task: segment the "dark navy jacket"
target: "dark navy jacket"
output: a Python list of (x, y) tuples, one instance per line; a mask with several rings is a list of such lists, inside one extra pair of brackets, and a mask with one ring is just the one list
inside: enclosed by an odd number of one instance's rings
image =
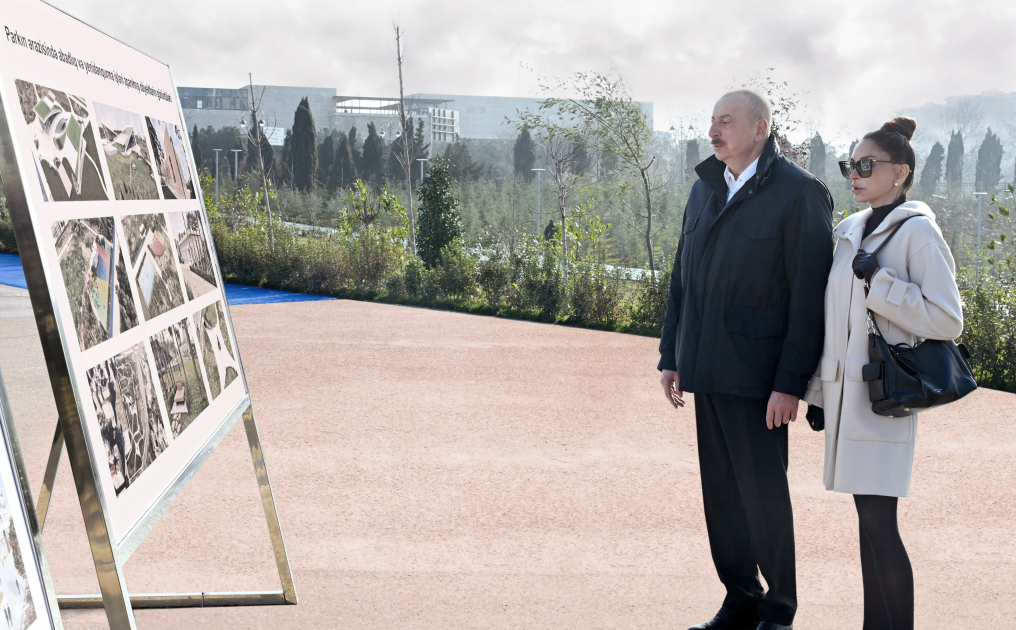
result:
[(773, 390), (802, 398), (822, 354), (824, 331), (824, 294), (833, 254), (831, 195), (823, 183), (781, 155), (774, 137), (770, 137), (753, 177), (726, 203), (728, 189), (723, 176), (725, 164), (712, 156), (695, 167), (700, 178), (691, 189), (674, 266), (660, 347), (661, 357), (658, 369), (677, 370), (682, 391), (698, 393), (721, 393), (753, 398), (768, 398)]

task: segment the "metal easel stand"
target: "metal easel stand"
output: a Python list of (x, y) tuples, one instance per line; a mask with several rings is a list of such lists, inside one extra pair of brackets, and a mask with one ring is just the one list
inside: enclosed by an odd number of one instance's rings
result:
[[(244, 423), (276, 562), (283, 590), (274, 591), (173, 593), (159, 594), (134, 594), (129, 596), (131, 607), (139, 609), (154, 609), (284, 605), (299, 603), (296, 591), (257, 428), (251, 407), (243, 413)], [(58, 422), (54, 437), (39, 497), (37, 511), (40, 533), (44, 528), (52, 496), (56, 476), (65, 445), (62, 429)], [(103, 597), (98, 594), (84, 595), (57, 595), (57, 601), (61, 609), (98, 609), (104, 607)]]

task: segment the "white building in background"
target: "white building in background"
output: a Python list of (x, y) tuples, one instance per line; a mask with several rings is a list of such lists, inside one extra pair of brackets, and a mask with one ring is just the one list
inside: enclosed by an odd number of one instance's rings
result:
[[(347, 132), (355, 124), (361, 138), (366, 136), (368, 123), (372, 121), (387, 140), (392, 140), (399, 131), (399, 103), (397, 97), (355, 96), (340, 95), (335, 88), (322, 88), (255, 85), (255, 95), (263, 95), (258, 115), (273, 132), (268, 134), (271, 144), (281, 145), (286, 131), (292, 128), (294, 113), (302, 98), (307, 96), (318, 131), (325, 128)], [(426, 139), (436, 151), (441, 144), (463, 139), (493, 139), (513, 137), (516, 133), (508, 121), (517, 119), (519, 110), (538, 111), (540, 98), (418, 93), (405, 96), (407, 115), (414, 117), (414, 125), (422, 119)], [(238, 126), (241, 119), (249, 122), (250, 88), (231, 89), (180, 87), (179, 92), (187, 128)], [(645, 111), (651, 128), (653, 124), (653, 102), (642, 102)]]

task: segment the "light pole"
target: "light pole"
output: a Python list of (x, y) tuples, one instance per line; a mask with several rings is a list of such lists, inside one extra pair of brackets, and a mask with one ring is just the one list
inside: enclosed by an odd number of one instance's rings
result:
[(545, 169), (541, 168), (534, 168), (530, 170), (535, 172), (537, 184), (536, 191), (536, 233), (538, 239), (541, 234), (542, 221), (541, 220), (541, 176)]
[(981, 264), (982, 253), (981, 248), (982, 222), (982, 203), (983, 197), (987, 195), (987, 192), (974, 192), (973, 195), (978, 197), (978, 220), (977, 243), (977, 263), (975, 275), (975, 286), (979, 285), (979, 275)]
[(243, 151), (240, 149), (234, 149), (230, 151), (234, 154), (234, 165), (233, 176), (234, 182), (237, 181), (238, 171), (238, 154)]
[(221, 149), (213, 149), (215, 156), (215, 196), (216, 204), (218, 204), (219, 198), (219, 156)]
[(424, 176), (424, 164), (429, 160), (425, 158), (419, 158), (415, 161), (419, 162), (420, 170), (420, 180), (421, 186)]

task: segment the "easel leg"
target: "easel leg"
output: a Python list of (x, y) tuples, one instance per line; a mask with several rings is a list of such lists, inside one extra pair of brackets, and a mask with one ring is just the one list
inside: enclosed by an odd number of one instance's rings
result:
[(40, 490), (37, 508), (37, 512), (40, 534), (44, 529), (50, 505), (56, 477), (64, 450), (64, 442), (61, 425), (58, 421), (56, 428), (46, 469), (41, 490)]
[(273, 495), (256, 424), (251, 407), (248, 407), (243, 416), (244, 424), (255, 470), (259, 491), (263, 505), (286, 603), (291, 604), (298, 603), (293, 577)]

